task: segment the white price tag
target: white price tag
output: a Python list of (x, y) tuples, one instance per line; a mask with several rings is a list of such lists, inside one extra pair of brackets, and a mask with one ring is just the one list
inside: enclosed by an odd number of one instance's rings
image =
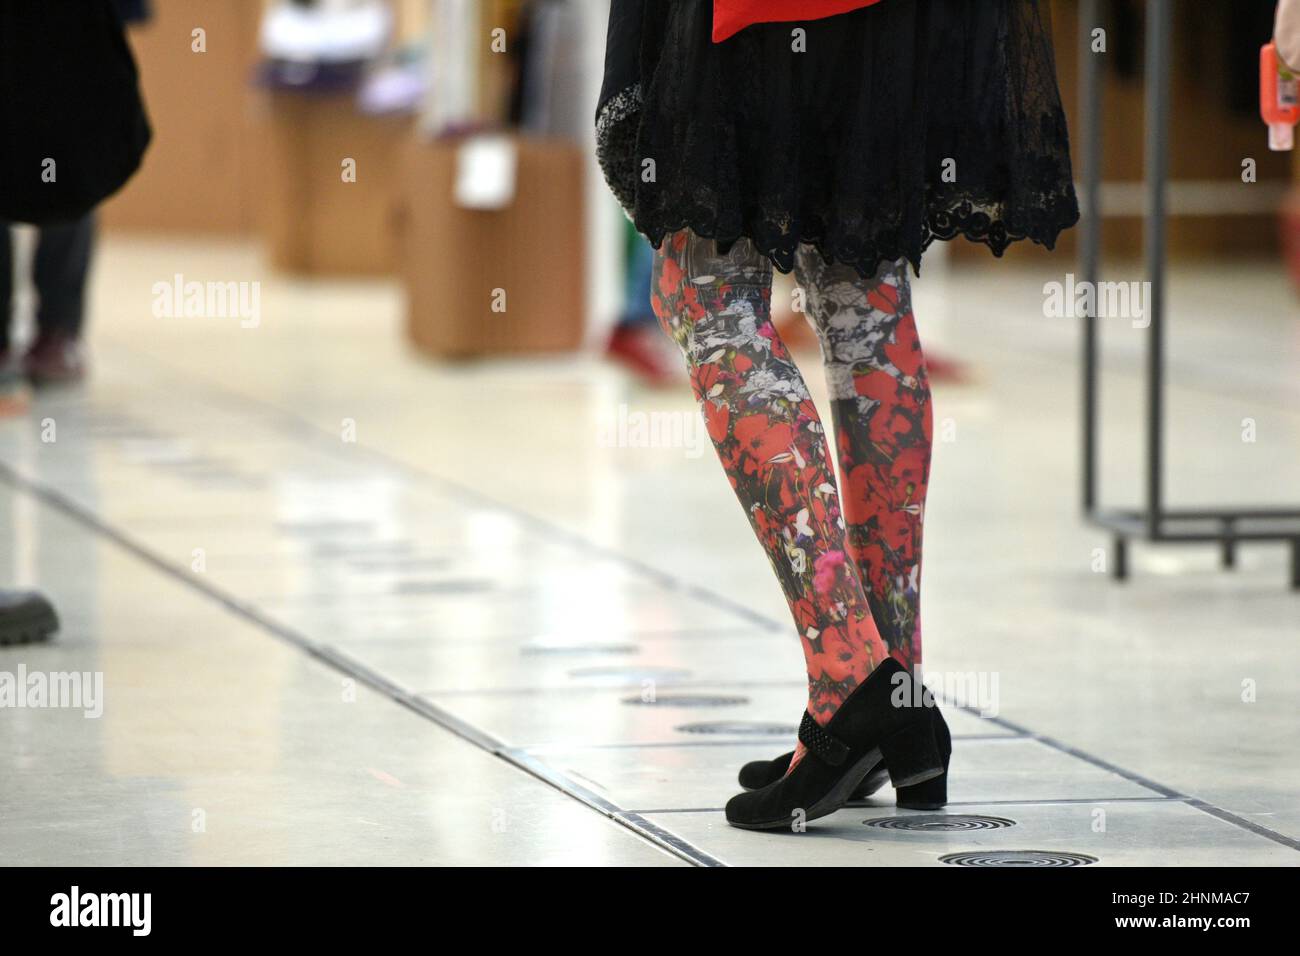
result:
[(499, 210), (509, 206), (515, 197), (518, 156), (516, 143), (507, 135), (482, 135), (468, 138), (462, 142), (458, 150), (454, 194), (455, 201), (461, 208), (484, 210)]

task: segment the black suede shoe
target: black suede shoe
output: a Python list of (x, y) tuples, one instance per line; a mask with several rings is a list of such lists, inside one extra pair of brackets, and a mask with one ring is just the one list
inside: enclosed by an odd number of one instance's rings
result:
[(936, 737), (933, 708), (921, 705), (913, 680), (904, 667), (890, 657), (881, 665), (847, 698), (824, 729), (806, 711), (798, 734), (808, 753), (785, 777), (760, 789), (736, 795), (726, 804), (726, 820), (734, 826), (750, 829), (800, 828), (803, 823), (828, 815), (843, 806), (882, 759), (896, 788), (919, 784), (943, 773), (943, 760)]
[(58, 618), (51, 604), (41, 594), (25, 591), (0, 591), (0, 646), (35, 642), (45, 640), (58, 629)]
[[(897, 789), (896, 805), (903, 809), (934, 810), (941, 809), (947, 802), (946, 781), (952, 746), (950, 732), (937, 706), (932, 706), (936, 737), (943, 763), (943, 773), (925, 782)], [(771, 760), (750, 761), (741, 768), (738, 779), (741, 786), (747, 790), (758, 790), (784, 777), (794, 754), (790, 752)], [(888, 778), (888, 771), (883, 761), (872, 769), (850, 796), (851, 801), (867, 799), (881, 789)]]
[[(791, 751), (772, 760), (751, 761), (741, 768), (738, 779), (741, 786), (747, 790), (758, 790), (784, 777), (795, 752)], [(888, 771), (882, 763), (873, 768), (851, 795), (850, 800), (865, 799), (880, 790), (888, 779)]]

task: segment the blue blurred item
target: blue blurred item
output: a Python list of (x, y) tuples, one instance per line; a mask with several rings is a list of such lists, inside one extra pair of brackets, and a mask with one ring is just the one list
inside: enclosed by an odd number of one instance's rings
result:
[(329, 94), (354, 91), (360, 89), (368, 64), (364, 61), (355, 61), (340, 63), (328, 63), (281, 60), (266, 60), (259, 65), (255, 79), (259, 85), (275, 89), (312, 93)]
[(419, 112), (430, 87), (428, 64), (422, 47), (410, 47), (400, 51), (391, 59), (371, 71), (364, 81), (358, 97), (358, 105), (362, 112), (374, 115), (387, 115)]
[(605, 347), (606, 356), (637, 376), (642, 383), (654, 387), (680, 386), (683, 376), (683, 366), (669, 340), (662, 332), (651, 305), (654, 252), (648, 241), (628, 222), (626, 226), (626, 260), (627, 264), (624, 307)]
[(338, 0), (330, 4), (312, 0), (281, 0), (266, 11), (261, 22), (260, 46), (265, 58), (258, 71), (258, 82), (269, 87), (309, 92), (332, 93), (357, 89), (361, 84), (367, 69), (383, 53), (392, 33), (393, 19), (391, 10), (385, 0)]
[(150, 19), (152, 15), (152, 8), (149, 0), (114, 0), (123, 23), (130, 24), (141, 23)]
[(619, 326), (657, 326), (658, 321), (651, 307), (651, 289), (653, 269), (654, 251), (649, 242), (628, 223), (627, 228), (631, 235), (627, 252), (627, 268), (624, 307), (619, 319)]

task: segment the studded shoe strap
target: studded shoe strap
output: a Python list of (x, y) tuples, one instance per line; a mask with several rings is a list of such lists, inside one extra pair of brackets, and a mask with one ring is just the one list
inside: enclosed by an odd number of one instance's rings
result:
[(824, 730), (806, 710), (799, 727), (798, 738), (808, 750), (833, 767), (841, 765), (847, 757), (850, 748), (845, 744)]

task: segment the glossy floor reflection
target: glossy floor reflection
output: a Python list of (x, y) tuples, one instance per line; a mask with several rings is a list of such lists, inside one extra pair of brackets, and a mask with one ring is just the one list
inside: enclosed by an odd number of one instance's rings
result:
[[(1288, 589), (1282, 548), (1243, 548), (1236, 573), (1221, 572), (1211, 551), (1136, 548), (1133, 581), (1120, 587), (1096, 570), (1110, 542), (1077, 519), (1074, 328), (1041, 315), (1043, 273), (1002, 269), (929, 276), (916, 287), (919, 322), (928, 344), (972, 363), (974, 383), (936, 391), (940, 435), (927, 529), (925, 600), (928, 676), (985, 693), (949, 710), (957, 743), (949, 808), (950, 826), (879, 823), (895, 814), (889, 789), (796, 835), (731, 831), (720, 814), (741, 763), (788, 749), (802, 704), (801, 659), (779, 592), (712, 460), (687, 449), (609, 447), (600, 425), (622, 408), (693, 415), (688, 394), (644, 392), (594, 359), (440, 365), (411, 356), (401, 341), (399, 299), (390, 283), (302, 283), (268, 275), (251, 248), (116, 241), (107, 244), (94, 282), (94, 378), (82, 388), (42, 394), (27, 416), (0, 420), (0, 581), (46, 588), (57, 600), (65, 627), (53, 644), (0, 651), (0, 671), (103, 675), (102, 716), (71, 708), (0, 708), (0, 859), (7, 863), (472, 863), (941, 865), (944, 855), (1030, 849), (1113, 865), (1300, 864), (1299, 596)], [(1288, 289), (1268, 271), (1241, 268), (1180, 275), (1174, 289), (1169, 485), (1177, 501), (1294, 504), (1300, 497), (1300, 353)], [(1139, 329), (1107, 328), (1105, 495), (1118, 502), (1135, 500)], [(152, 318), (151, 283), (174, 272), (263, 282), (263, 324)], [(1220, 320), (1227, 302), (1254, 302), (1251, 336), (1232, 335)], [(820, 396), (815, 354), (800, 359)], [(1254, 421), (1259, 439), (1242, 442), (1242, 420)]]

